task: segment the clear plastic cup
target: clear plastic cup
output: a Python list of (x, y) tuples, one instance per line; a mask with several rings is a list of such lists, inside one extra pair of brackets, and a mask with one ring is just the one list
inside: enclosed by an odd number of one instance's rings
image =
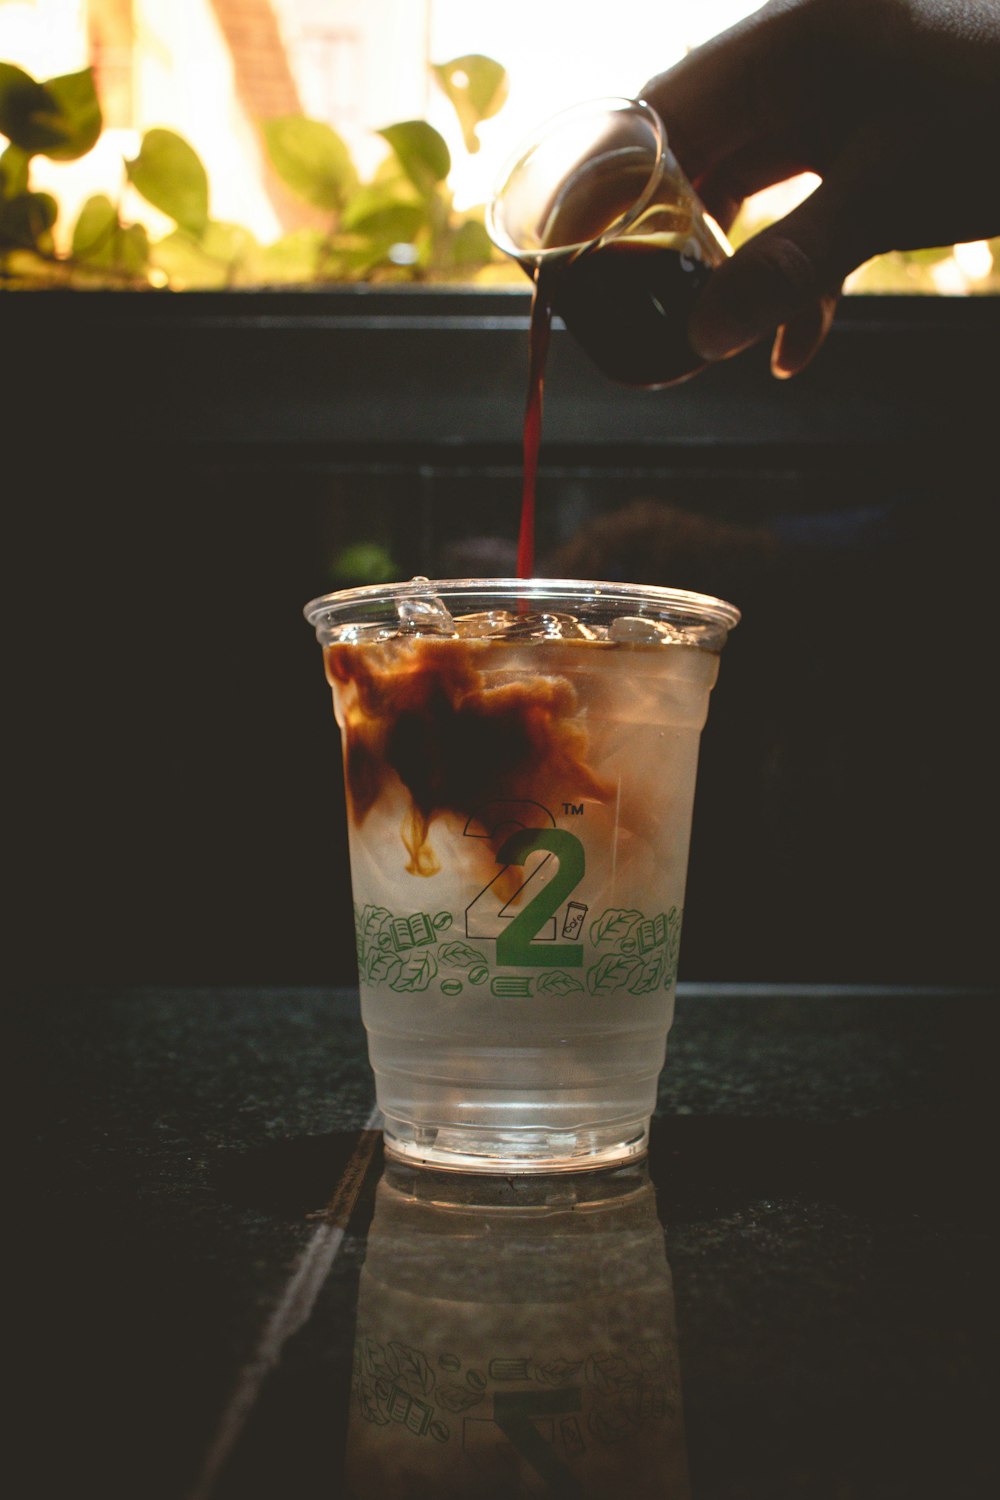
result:
[(680, 590), (578, 581), (500, 579), (405, 583), (343, 591), (315, 600), (304, 610), (321, 643), (343, 744), (361, 1002), (388, 1152), (411, 1162), (475, 1172), (547, 1172), (610, 1165), (644, 1154), (672, 1017), (699, 741), (723, 645), (740, 612), (726, 602)]
[(619, 382), (647, 387), (674, 384), (704, 367), (687, 342), (687, 316), (711, 271), (733, 252), (724, 234), (708, 214), (670, 149), (663, 124), (653, 107), (641, 100), (607, 98), (585, 102), (543, 123), (505, 166), (487, 208), (487, 228), (495, 244), (522, 266), (572, 334), (605, 373)]

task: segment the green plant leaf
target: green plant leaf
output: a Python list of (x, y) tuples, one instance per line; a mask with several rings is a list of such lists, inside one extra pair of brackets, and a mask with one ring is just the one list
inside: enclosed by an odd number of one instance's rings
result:
[(339, 550), (332, 559), (331, 574), (334, 582), (356, 584), (372, 584), (391, 581), (398, 576), (398, 567), (387, 548), (376, 542), (369, 541), (350, 544)]
[(442, 136), (426, 121), (415, 120), (391, 125), (378, 132), (387, 141), (406, 175), (424, 198), (431, 196), (437, 184), (446, 178), (451, 168), (450, 152)]
[(53, 159), (65, 161), (78, 159), (91, 150), (100, 136), (103, 124), (100, 106), (94, 85), (92, 69), (87, 69), (47, 80), (44, 86), (56, 103), (58, 114), (58, 128), (65, 136), (60, 144), (41, 153)]
[(465, 146), (470, 153), (477, 153), (481, 146), (475, 128), (478, 123), (496, 114), (505, 102), (508, 94), (508, 77), (503, 66), (490, 57), (480, 54), (468, 54), (439, 65), (434, 65), (432, 70), (439, 85), (452, 104), (462, 129)]
[(367, 210), (359, 206), (360, 193), (351, 203), (344, 216), (343, 228), (385, 247), (398, 242), (411, 242), (427, 222), (426, 207), (420, 202), (408, 202), (386, 197), (382, 202), (373, 201)]
[(39, 147), (28, 142), (33, 139), (34, 116), (48, 107), (49, 101), (43, 86), (23, 70), (10, 63), (0, 62), (0, 132), (30, 155)]
[(459, 225), (456, 229), (445, 236), (436, 258), (437, 268), (448, 271), (475, 270), (495, 259), (495, 248), (484, 225), (470, 218)]
[(272, 165), (285, 184), (306, 201), (319, 208), (335, 212), (340, 210), (357, 187), (357, 173), (346, 145), (340, 136), (326, 123), (299, 116), (286, 116), (265, 121), (262, 126), (266, 148)]
[(53, 78), (41, 84), (23, 70), (9, 63), (0, 63), (0, 132), (29, 156), (41, 154), (57, 160), (74, 160), (86, 154), (99, 138), (102, 126), (101, 112), (90, 69)]
[(183, 137), (168, 129), (154, 128), (144, 134), (138, 156), (125, 164), (129, 180), (146, 200), (173, 219), (181, 229), (198, 239), (204, 234), (208, 224), (209, 195), (207, 173), (197, 153)]
[(14, 246), (25, 249), (34, 249), (46, 254), (52, 254), (54, 247), (50, 231), (58, 216), (58, 204), (50, 194), (28, 192), (0, 202), (0, 246)]
[(118, 226), (118, 218), (116, 210), (108, 197), (102, 194), (93, 196), (84, 203), (74, 228), (71, 250), (75, 259), (88, 259), (102, 254), (104, 244), (110, 240)]
[(427, 205), (405, 177), (383, 183), (366, 183), (355, 192), (340, 218), (340, 229), (352, 234), (361, 234), (390, 243), (394, 240), (411, 240), (427, 219)]
[(20, 148), (11, 143), (0, 156), (0, 199), (16, 197), (28, 191), (30, 156)]
[(416, 191), (413, 184), (402, 168), (398, 158), (394, 153), (390, 152), (378, 163), (369, 183), (363, 185), (358, 192), (363, 193), (371, 189), (383, 192), (391, 189), (395, 197), (409, 201), (418, 201), (420, 196)]
[(335, 235), (328, 239), (324, 259), (317, 274), (324, 280), (353, 282), (370, 278), (377, 274), (380, 279), (411, 280), (422, 271), (427, 259), (426, 233), (422, 230), (416, 244), (407, 239), (405, 256), (397, 259), (394, 254), (394, 247), (402, 243), (395, 236), (384, 238), (352, 233)]
[(953, 251), (953, 246), (949, 245), (897, 252), (904, 264), (919, 266), (927, 266), (938, 264), (951, 258)]
[(258, 278), (262, 284), (304, 284), (316, 281), (327, 237), (318, 229), (306, 227), (291, 232), (259, 250), (255, 262)]
[(177, 289), (194, 288), (218, 288), (242, 284), (244, 264), (253, 259), (257, 246), (252, 233), (243, 227), (219, 221), (210, 221), (200, 237), (194, 241), (186, 232), (177, 231), (156, 242), (151, 248), (151, 259), (157, 267), (165, 273), (171, 285)]
[(145, 227), (139, 224), (124, 226), (120, 223), (115, 207), (105, 195), (96, 195), (85, 201), (74, 228), (71, 253), (74, 259), (96, 269), (105, 269), (138, 279), (144, 276), (149, 264), (149, 242)]

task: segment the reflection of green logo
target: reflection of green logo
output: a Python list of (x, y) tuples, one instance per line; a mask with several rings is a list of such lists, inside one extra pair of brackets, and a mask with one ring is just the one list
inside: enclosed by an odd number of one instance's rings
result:
[(637, 1340), (624, 1347), (587, 1349), (586, 1345), (567, 1356), (547, 1349), (517, 1348), (490, 1358), (485, 1370), (463, 1366), (463, 1357), (450, 1351), (437, 1356), (435, 1371), (433, 1347), (426, 1352), (397, 1340), (382, 1341), (360, 1328), (354, 1350), (352, 1389), (359, 1419), (378, 1427), (398, 1426), (402, 1442), (447, 1442), (453, 1437), (451, 1418), (460, 1418), (455, 1434), (460, 1440), (469, 1412), (476, 1428), (494, 1424), (535, 1472), (550, 1482), (545, 1493), (581, 1494), (568, 1462), (581, 1460), (589, 1444), (620, 1445), (649, 1427), (677, 1416), (677, 1373), (669, 1346), (657, 1339)]

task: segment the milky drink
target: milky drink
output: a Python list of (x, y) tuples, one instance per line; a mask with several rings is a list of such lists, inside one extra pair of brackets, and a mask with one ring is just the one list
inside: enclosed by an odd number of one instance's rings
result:
[(316, 601), (306, 610), (320, 637), (343, 740), (362, 1008), (389, 1151), (407, 1159), (483, 1171), (566, 1169), (625, 1159), (643, 1152), (672, 1014), (699, 738), (726, 633), (739, 617), (731, 605), (679, 591), (572, 582), (479, 580), (353, 590)]

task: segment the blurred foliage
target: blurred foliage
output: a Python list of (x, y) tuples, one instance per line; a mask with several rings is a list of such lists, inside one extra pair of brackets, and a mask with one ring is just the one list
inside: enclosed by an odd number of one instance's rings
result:
[[(318, 227), (300, 228), (264, 245), (245, 227), (211, 218), (209, 178), (195, 149), (176, 132), (158, 127), (144, 132), (137, 155), (124, 163), (123, 181), (173, 223), (174, 229), (154, 240), (142, 223), (125, 217), (122, 204), (101, 193), (86, 200), (69, 235), (55, 236), (60, 207), (53, 195), (31, 188), (31, 162), (38, 156), (65, 163), (83, 157), (99, 141), (104, 123), (90, 68), (40, 82), (12, 63), (0, 62), (0, 159), (0, 287), (233, 288), (375, 282), (459, 282), (521, 279), (510, 263), (494, 249), (485, 230), (482, 207), (457, 212), (447, 183), (452, 161), (446, 140), (425, 120), (407, 120), (378, 131), (390, 150), (369, 181), (362, 180), (347, 144), (329, 124), (297, 115), (261, 121), (261, 140), (272, 169), (288, 190), (322, 217)], [(853, 273), (851, 291), (924, 293), (945, 290), (1000, 292), (1000, 241), (991, 241), (992, 273), (966, 280), (950, 248), (885, 254)], [(433, 78), (454, 108), (468, 152), (479, 150), (477, 127), (502, 109), (509, 88), (505, 69), (490, 57), (472, 53), (432, 67)], [(735, 246), (767, 222), (742, 215), (730, 235)]]
[(330, 586), (349, 586), (372, 585), (391, 581), (399, 577), (399, 566), (394, 560), (390, 549), (378, 541), (366, 540), (350, 543), (338, 549), (330, 560)]
[[(1000, 237), (988, 242), (992, 258), (992, 271), (970, 284), (955, 262), (954, 246), (946, 246), (908, 251), (894, 251), (881, 254), (865, 263), (848, 277), (847, 288), (850, 293), (887, 294), (937, 294), (943, 291), (961, 290), (984, 294), (1000, 294)], [(728, 238), (734, 250), (775, 221), (777, 217), (743, 208), (728, 232)], [(944, 269), (956, 273), (950, 277), (939, 277)]]
[[(39, 83), (17, 66), (0, 62), (0, 133), (9, 142), (0, 154), (0, 285), (15, 287), (229, 288), (355, 282), (469, 281), (486, 266), (503, 262), (487, 236), (481, 207), (457, 212), (447, 182), (453, 161), (442, 135), (425, 120), (403, 120), (379, 131), (390, 151), (369, 181), (362, 181), (347, 145), (331, 125), (299, 115), (261, 121), (262, 143), (274, 172), (291, 192), (327, 218), (325, 226), (297, 230), (263, 246), (246, 227), (211, 219), (209, 178), (195, 149), (176, 132), (158, 127), (144, 133), (137, 156), (124, 163), (125, 181), (175, 226), (155, 241), (141, 223), (125, 220), (121, 204), (102, 194), (89, 198), (78, 215), (67, 252), (57, 252), (54, 231), (60, 209), (54, 197), (31, 189), (31, 160), (38, 155), (65, 162), (87, 154), (101, 137), (102, 118), (91, 69)], [(500, 110), (507, 94), (507, 72), (491, 58), (473, 53), (432, 68), (434, 77), (456, 112), (468, 151), (478, 150), (477, 125)]]

